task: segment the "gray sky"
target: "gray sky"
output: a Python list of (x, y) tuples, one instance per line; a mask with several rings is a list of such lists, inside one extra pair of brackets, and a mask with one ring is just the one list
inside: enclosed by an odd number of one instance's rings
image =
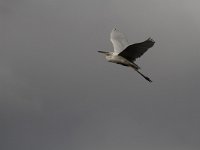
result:
[[(0, 0), (0, 43), (1, 47), (0, 64), (0, 150), (107, 150), (194, 150), (200, 150), (200, 104), (199, 99), (200, 79), (200, 52), (199, 48), (200, 36), (199, 0), (170, 0), (166, 1), (162, 0), (98, 0)], [(109, 40), (110, 32), (115, 26), (125, 33), (130, 43), (140, 42), (151, 36), (156, 42), (155, 46), (136, 62), (142, 67), (142, 72), (151, 78), (154, 82), (150, 84), (129, 68), (106, 62), (104, 57), (96, 52), (100, 50), (112, 50), (112, 45)]]

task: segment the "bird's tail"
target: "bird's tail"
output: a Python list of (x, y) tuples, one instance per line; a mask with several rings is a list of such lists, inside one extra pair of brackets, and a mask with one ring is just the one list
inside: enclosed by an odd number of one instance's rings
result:
[(148, 77), (143, 74), (139, 71), (135, 69), (135, 71), (137, 71), (141, 76), (147, 80), (147, 81), (152, 82), (152, 80)]

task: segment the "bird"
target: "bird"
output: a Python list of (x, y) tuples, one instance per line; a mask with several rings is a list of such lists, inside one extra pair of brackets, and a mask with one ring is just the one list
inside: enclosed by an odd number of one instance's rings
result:
[(143, 78), (150, 82), (152, 82), (152, 80), (139, 71), (140, 67), (135, 63), (136, 59), (137, 59), (140, 57), (149, 49), (155, 44), (155, 41), (151, 38), (150, 37), (146, 40), (142, 42), (133, 44), (129, 44), (127, 39), (126, 39), (125, 35), (116, 28), (113, 28), (110, 34), (110, 41), (112, 42), (114, 50), (113, 52), (101, 51), (97, 51), (100, 53), (102, 53), (106, 55), (106, 60), (109, 62), (118, 64), (129, 67), (133, 68), (136, 72), (140, 74)]

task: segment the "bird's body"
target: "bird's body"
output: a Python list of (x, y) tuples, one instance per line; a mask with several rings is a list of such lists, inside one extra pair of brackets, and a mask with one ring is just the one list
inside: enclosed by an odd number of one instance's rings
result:
[(134, 63), (136, 59), (143, 55), (147, 50), (153, 46), (155, 42), (150, 38), (143, 42), (130, 45), (129, 46), (128, 42), (123, 33), (122, 33), (118, 30), (115, 28), (114, 28), (111, 33), (111, 39), (110, 39), (112, 43), (114, 48), (114, 52), (111, 52), (97, 51), (106, 55), (106, 59), (109, 63), (110, 62), (133, 68), (136, 71), (143, 77), (147, 80), (147, 81), (152, 82), (151, 80), (140, 72), (139, 71), (140, 67), (136, 64)]
[(115, 53), (111, 53), (110, 55), (106, 56), (106, 60), (109, 62), (110, 62), (123, 65), (124, 66), (128, 66), (132, 67), (136, 69), (140, 69), (140, 67), (133, 62), (128, 61), (128, 60), (121, 56)]

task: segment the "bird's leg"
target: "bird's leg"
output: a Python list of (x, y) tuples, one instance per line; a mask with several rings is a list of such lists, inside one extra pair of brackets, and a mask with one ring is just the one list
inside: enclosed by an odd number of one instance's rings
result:
[(137, 71), (141, 76), (147, 80), (147, 81), (152, 82), (152, 80), (148, 77), (143, 74), (136, 69), (134, 70)]

